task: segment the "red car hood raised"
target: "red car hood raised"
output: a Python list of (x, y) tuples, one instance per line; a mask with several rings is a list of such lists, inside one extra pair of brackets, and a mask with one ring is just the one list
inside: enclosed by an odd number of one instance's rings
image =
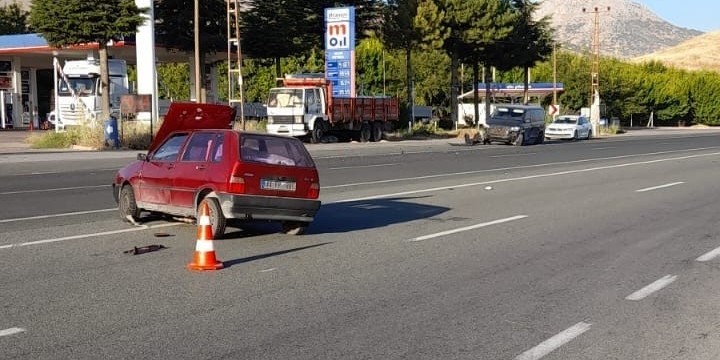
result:
[(153, 152), (165, 139), (172, 132), (182, 130), (209, 129), (230, 129), (235, 118), (235, 109), (226, 105), (208, 104), (202, 104), (187, 102), (172, 102), (161, 126), (158, 130), (147, 153)]

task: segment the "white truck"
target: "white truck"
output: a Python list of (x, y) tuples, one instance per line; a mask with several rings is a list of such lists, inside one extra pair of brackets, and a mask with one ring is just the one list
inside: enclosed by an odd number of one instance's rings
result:
[[(89, 58), (85, 60), (72, 60), (66, 61), (62, 69), (62, 75), (59, 79), (58, 95), (56, 109), (48, 115), (50, 120), (55, 126), (63, 127), (77, 125), (98, 120), (101, 114), (100, 64), (98, 59)], [(125, 60), (117, 59), (108, 59), (111, 112), (119, 112), (121, 96), (129, 93), (129, 86), (127, 66)], [(60, 111), (59, 125), (55, 118), (55, 114), (58, 107)]]

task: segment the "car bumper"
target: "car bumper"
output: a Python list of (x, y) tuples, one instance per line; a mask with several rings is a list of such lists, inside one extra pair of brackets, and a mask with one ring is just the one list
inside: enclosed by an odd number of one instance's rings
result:
[(544, 135), (546, 138), (553, 139), (570, 139), (574, 138), (574, 133), (554, 132), (548, 132), (547, 129)]
[(309, 131), (304, 124), (269, 124), (265, 126), (268, 133), (284, 135), (294, 137), (298, 137), (308, 135)]
[(268, 220), (291, 221), (312, 222), (322, 203), (318, 200), (284, 198), (265, 196), (255, 196), (220, 193), (217, 196), (221, 206), (224, 216), (229, 219), (252, 220)]

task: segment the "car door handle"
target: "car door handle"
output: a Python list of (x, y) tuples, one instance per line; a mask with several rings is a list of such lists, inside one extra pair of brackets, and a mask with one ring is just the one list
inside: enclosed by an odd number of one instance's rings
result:
[(169, 164), (167, 167), (167, 169), (173, 169), (175, 168), (175, 164)]
[(204, 165), (198, 165), (194, 168), (197, 170), (202, 170), (206, 169), (206, 166)]

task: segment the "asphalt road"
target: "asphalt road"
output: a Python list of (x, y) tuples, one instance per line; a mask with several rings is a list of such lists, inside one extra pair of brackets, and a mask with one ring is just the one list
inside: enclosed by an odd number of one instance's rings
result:
[[(720, 291), (720, 181), (720, 136), (714, 133), (677, 136), (646, 136), (574, 142), (553, 142), (537, 146), (465, 146), (453, 140), (371, 144), (308, 144), (320, 169), (323, 206), (308, 235), (296, 237), (280, 234), (274, 225), (256, 225), (231, 230), (227, 238), (214, 243), (225, 270), (199, 274), (185, 270), (195, 247), (195, 226), (149, 218), (137, 228), (118, 220), (109, 188), (115, 169), (133, 158), (133, 153), (10, 155), (0, 158), (0, 358), (21, 359), (651, 359), (716, 359), (720, 357), (720, 317), (716, 309)], [(123, 254), (124, 250), (160, 243), (168, 249), (139, 255)]]

